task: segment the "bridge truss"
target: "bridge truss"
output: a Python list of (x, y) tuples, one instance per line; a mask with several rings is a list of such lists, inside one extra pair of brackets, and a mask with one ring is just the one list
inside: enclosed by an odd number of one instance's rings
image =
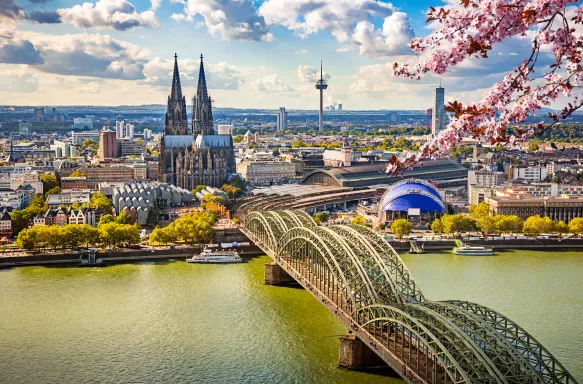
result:
[(572, 376), (551, 353), (516, 323), (499, 313), (478, 304), (461, 301), (446, 301), (436, 302), (426, 300), (401, 258), (381, 236), (367, 227), (350, 225), (318, 226), (305, 211), (256, 211), (246, 215), (242, 231), (285, 270), (332, 311), (364, 341), (390, 366), (410, 383), (449, 383), (520, 384), (535, 383), (578, 384)]

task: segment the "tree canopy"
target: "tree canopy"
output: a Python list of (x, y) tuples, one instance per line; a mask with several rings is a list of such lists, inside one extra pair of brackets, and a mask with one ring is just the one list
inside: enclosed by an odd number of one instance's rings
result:
[(406, 219), (396, 219), (391, 225), (391, 231), (399, 237), (401, 237), (406, 236), (410, 234), (412, 229), (412, 224)]

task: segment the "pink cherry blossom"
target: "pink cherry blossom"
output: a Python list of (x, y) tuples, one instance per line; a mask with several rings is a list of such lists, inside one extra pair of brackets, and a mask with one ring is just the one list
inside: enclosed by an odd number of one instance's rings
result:
[[(444, 155), (464, 137), (469, 136), (492, 145), (515, 145), (520, 140), (552, 128), (583, 106), (580, 91), (583, 85), (583, 36), (578, 31), (583, 30), (583, 6), (579, 0), (458, 0), (458, 6), (449, 6), (437, 9), (430, 8), (427, 21), (437, 23), (441, 26), (427, 37), (412, 39), (411, 48), (420, 54), (420, 59), (414, 65), (394, 63), (394, 72), (396, 76), (418, 79), (429, 72), (439, 75), (470, 58), (486, 59), (494, 45), (515, 36), (527, 36), (532, 38), (532, 50), (521, 64), (485, 93), (479, 102), (466, 104), (459, 102), (451, 103), (446, 107), (452, 118), (447, 128), (420, 148), (419, 152), (411, 154), (402, 159), (394, 158), (386, 173), (398, 173), (403, 167), (408, 167), (426, 157)], [(553, 122), (530, 125), (521, 124), (530, 116), (536, 116), (541, 109), (549, 106), (561, 96), (566, 106), (560, 111), (549, 115)], [(552, 53), (555, 61), (551, 66), (541, 69), (540, 65), (535, 68), (540, 52)], [(514, 134), (509, 134), (509, 127), (516, 127)]]

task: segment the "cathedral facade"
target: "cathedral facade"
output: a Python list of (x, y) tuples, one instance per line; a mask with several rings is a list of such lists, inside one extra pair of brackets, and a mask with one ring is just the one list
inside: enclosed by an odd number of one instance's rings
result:
[(193, 100), (191, 130), (188, 126), (186, 100), (182, 93), (176, 54), (175, 59), (171, 93), (168, 99), (164, 134), (161, 140), (161, 145), (159, 162), (160, 172), (159, 180), (190, 190), (199, 185), (219, 187), (228, 180), (231, 174), (236, 172), (235, 158), (232, 137), (228, 135), (215, 135), (211, 100), (207, 88), (202, 54), (200, 65), (197, 92)]

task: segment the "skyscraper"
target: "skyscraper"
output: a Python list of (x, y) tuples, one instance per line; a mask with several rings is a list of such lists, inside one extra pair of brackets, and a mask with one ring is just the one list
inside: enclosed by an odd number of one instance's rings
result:
[(117, 140), (118, 139), (120, 139), (124, 137), (124, 121), (116, 121), (116, 129), (115, 131)]
[(277, 125), (276, 127), (277, 131), (283, 131), (287, 130), (287, 112), (285, 108), (286, 107), (280, 107), (279, 111), (277, 115)]
[(126, 123), (126, 130), (125, 137), (131, 139), (135, 138), (134, 137), (134, 125), (128, 123), (127, 125)]
[(322, 132), (323, 130), (323, 111), (324, 107), (323, 102), (323, 96), (324, 90), (326, 90), (328, 86), (326, 81), (324, 80), (323, 75), (323, 71), (322, 60), (321, 62), (321, 76), (316, 85), (316, 89), (320, 91), (320, 100), (319, 121), (319, 131)]
[(108, 129), (103, 128), (99, 135), (99, 144), (98, 157), (102, 159), (113, 158), (117, 157), (117, 144), (116, 133)]
[(445, 99), (444, 95), (445, 93), (444, 88), (440, 86), (434, 89), (432, 112), (432, 125), (431, 123), (432, 134), (435, 138), (445, 127)]

